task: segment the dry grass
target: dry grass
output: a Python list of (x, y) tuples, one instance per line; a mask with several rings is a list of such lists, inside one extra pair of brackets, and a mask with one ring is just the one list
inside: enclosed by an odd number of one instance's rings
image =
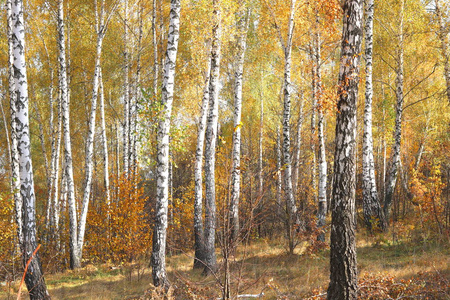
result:
[[(264, 299), (304, 299), (313, 294), (325, 291), (329, 276), (329, 251), (325, 250), (312, 255), (303, 255), (305, 245), (299, 246), (294, 255), (288, 255), (279, 241), (268, 241), (262, 240), (249, 245), (240, 247), (231, 263), (231, 281), (233, 294), (257, 294), (264, 292)], [(400, 279), (408, 279), (420, 273), (432, 272), (439, 274), (445, 280), (449, 280), (450, 251), (445, 246), (421, 244), (422, 245), (381, 243), (371, 238), (360, 237), (358, 244), (358, 261), (360, 277), (375, 276), (388, 276)], [(122, 266), (114, 269), (107, 265), (97, 267), (90, 265), (78, 271), (67, 271), (63, 273), (46, 276), (46, 281), (53, 299), (136, 299), (151, 288), (151, 271), (147, 268), (141, 268), (138, 280), (137, 270), (129, 266)], [(167, 266), (170, 280), (175, 286), (174, 299), (215, 299), (220, 297), (223, 274), (216, 277), (203, 277), (200, 270), (192, 270), (192, 252), (168, 256)], [(9, 299), (3, 286), (0, 292), (0, 299)], [(9, 292), (13, 300), (18, 284), (14, 284)], [(25, 291), (22, 299), (26, 299)]]

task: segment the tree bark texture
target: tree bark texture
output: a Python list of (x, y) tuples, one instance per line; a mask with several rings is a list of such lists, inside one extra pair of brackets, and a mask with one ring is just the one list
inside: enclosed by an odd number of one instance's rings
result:
[(393, 195), (395, 190), (400, 162), (401, 141), (402, 129), (402, 119), (404, 96), (403, 92), (404, 80), (403, 74), (404, 66), (403, 67), (404, 59), (403, 30), (404, 6), (405, 2), (402, 0), (401, 2), (399, 42), (397, 52), (397, 67), (396, 90), (396, 106), (395, 108), (396, 112), (395, 127), (393, 136), (394, 138), (394, 143), (391, 152), (391, 156), (387, 173), (387, 177), (385, 185), (385, 194), (383, 210), (386, 224), (389, 225), (390, 211), (393, 200)]
[(341, 57), (340, 61), (337, 115), (336, 126), (336, 138), (334, 172), (333, 192), (331, 201), (332, 211), (330, 262), (330, 283), (328, 288), (327, 299), (334, 300), (357, 299), (357, 275), (355, 223), (355, 176), (356, 132), (356, 117), (359, 75), (359, 69), (362, 35), (362, 0), (345, 0), (343, 7), (343, 29)]
[(59, 0), (58, 5), (58, 22), (57, 26), (58, 34), (58, 52), (59, 74), (59, 85), (62, 116), (63, 129), (64, 151), (65, 169), (67, 184), (68, 207), (69, 215), (69, 230), (70, 262), (70, 266), (72, 269), (80, 267), (81, 263), (78, 256), (77, 230), (78, 226), (75, 195), (72, 152), (70, 128), (70, 110), (69, 105), (67, 67), (65, 45), (65, 32), (63, 0)]
[(446, 82), (446, 92), (449, 104), (450, 104), (450, 62), (449, 43), (448, 36), (449, 30), (449, 25), (446, 25), (445, 15), (444, 17), (440, 3), (440, 0), (435, 0), (435, 12), (438, 19), (439, 25), (439, 29), (438, 36), (441, 42), (441, 51), (444, 61), (444, 75)]
[(202, 176), (203, 158), (207, 114), (209, 105), (209, 85), (211, 65), (211, 61), (209, 58), (206, 70), (204, 88), (202, 100), (200, 117), (198, 127), (198, 132), (194, 171), (195, 189), (194, 214), (194, 247), (195, 251), (194, 264), (194, 268), (204, 268), (204, 250), (203, 237), (204, 233), (203, 226), (203, 180)]
[(7, 23), (8, 45), (9, 67), (8, 66), (9, 86), (10, 113), (11, 119), (10, 123), (11, 135), (11, 158), (12, 166), (11, 164), (12, 187), (15, 206), (15, 219), (17, 226), (17, 233), (19, 246), (22, 247), (23, 243), (23, 234), (22, 230), (23, 226), (23, 219), (22, 215), (23, 201), (20, 192), (20, 173), (19, 162), (18, 141), (15, 116), (17, 111), (16, 104), (16, 90), (14, 74), (14, 56), (13, 31), (12, 8), (12, 0), (7, 0), (6, 6), (7, 8)]
[(292, 185), (292, 170), (290, 148), (290, 124), (292, 88), (291, 83), (291, 58), (292, 42), (294, 27), (294, 23), (295, 7), (296, 1), (292, 0), (291, 3), (288, 27), (288, 32), (286, 42), (284, 46), (285, 65), (284, 68), (284, 85), (283, 126), (282, 151), (284, 174), (284, 188), (287, 213), (287, 227), (290, 253), (291, 251), (292, 254), (295, 246), (294, 239), (294, 225), (296, 222), (297, 208), (295, 202)]
[(365, 60), (366, 64), (365, 68), (366, 72), (365, 89), (364, 127), (363, 140), (362, 178), (363, 196), (363, 204), (364, 220), (367, 228), (371, 231), (373, 227), (384, 229), (384, 219), (378, 195), (375, 176), (375, 169), (373, 151), (372, 120), (372, 100), (373, 96), (372, 73), (373, 34), (374, 0), (366, 0), (365, 5), (365, 24), (364, 28), (365, 40)]
[(216, 270), (215, 237), (216, 221), (216, 211), (215, 168), (216, 145), (218, 130), (218, 105), (219, 83), (220, 60), (221, 54), (221, 13), (218, 0), (213, 0), (213, 16), (212, 43), (211, 50), (211, 70), (209, 88), (209, 105), (207, 119), (205, 154), (205, 222), (204, 237), (205, 255), (204, 260), (205, 264), (204, 273), (207, 274), (214, 273)]
[(84, 243), (84, 239), (88, 209), (91, 195), (92, 180), (93, 174), (94, 137), (96, 124), (96, 115), (100, 74), (101, 72), (101, 60), (102, 46), (106, 28), (104, 22), (104, 1), (101, 1), (100, 23), (97, 29), (97, 41), (96, 48), (95, 65), (92, 88), (91, 110), (89, 120), (89, 125), (86, 141), (85, 164), (85, 176), (83, 186), (83, 198), (77, 237), (77, 251), (78, 260), (81, 261)]
[(38, 246), (36, 232), (36, 216), (35, 207), (36, 199), (35, 195), (32, 163), (31, 156), (31, 143), (29, 127), (28, 88), (25, 54), (25, 31), (23, 1), (19, 0), (11, 1), (12, 46), (14, 89), (15, 120), (16, 122), (17, 145), (20, 183), (20, 194), (23, 202), (22, 213), (23, 220), (22, 229), (23, 237), (22, 252), (23, 266), (31, 259), (25, 278), (25, 282), (31, 299), (50, 299), (44, 279), (40, 262), (39, 254), (32, 255)]
[(168, 220), (169, 182), (169, 141), (170, 123), (174, 93), (175, 70), (178, 46), (180, 23), (180, 0), (171, 0), (170, 19), (167, 48), (164, 69), (164, 75), (162, 87), (162, 100), (161, 98), (162, 109), (157, 131), (157, 193), (153, 237), (153, 246), (151, 258), (153, 284), (156, 286), (167, 286), (169, 283), (167, 277), (165, 263), (165, 256), (167, 233)]
[(244, 62), (246, 47), (247, 25), (247, 17), (245, 12), (241, 10), (239, 17), (237, 28), (237, 49), (234, 84), (234, 126), (233, 135), (232, 166), (231, 183), (230, 216), (230, 240), (232, 247), (238, 237), (240, 228), (239, 221), (239, 202), (240, 192), (241, 172), (240, 168), (241, 148), (241, 131), (242, 97)]

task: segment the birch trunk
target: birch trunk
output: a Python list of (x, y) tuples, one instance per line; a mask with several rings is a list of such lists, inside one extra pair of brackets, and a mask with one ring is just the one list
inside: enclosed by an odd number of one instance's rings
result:
[(404, 51), (403, 44), (403, 28), (404, 8), (405, 2), (402, 0), (401, 3), (400, 29), (398, 49), (397, 73), (396, 84), (396, 114), (394, 136), (394, 144), (391, 153), (391, 158), (389, 164), (385, 186), (385, 194), (383, 210), (386, 224), (387, 226), (389, 224), (390, 212), (397, 180), (400, 161), (401, 141), (402, 117), (404, 97), (403, 92), (403, 83), (404, 85), (403, 74)]
[(156, 21), (156, 16), (157, 18), (156, 10), (157, 12), (156, 4), (156, 0), (153, 0), (152, 17), (152, 31), (153, 53), (153, 60), (154, 58), (153, 65), (153, 98), (156, 99), (158, 90), (157, 91), (158, 83), (159, 68), (158, 61), (158, 46), (157, 42)]
[(161, 117), (158, 123), (157, 136), (157, 194), (155, 216), (155, 224), (153, 234), (153, 247), (151, 259), (153, 282), (155, 286), (167, 286), (169, 283), (167, 277), (165, 263), (166, 242), (168, 221), (169, 165), (169, 141), (170, 123), (174, 91), (175, 69), (177, 55), (180, 24), (180, 0), (171, 0), (170, 17), (168, 40), (164, 70), (164, 78), (162, 88), (162, 97), (161, 101), (162, 107)]
[(298, 189), (298, 185), (300, 169), (300, 158), (301, 152), (302, 138), (301, 129), (303, 125), (304, 120), (303, 111), (304, 103), (303, 98), (303, 94), (300, 99), (300, 103), (299, 116), (297, 124), (296, 144), (295, 151), (295, 155), (293, 169), (293, 191), (294, 195), (297, 195)]
[(216, 272), (215, 236), (216, 222), (216, 205), (215, 200), (216, 196), (215, 185), (215, 162), (218, 121), (218, 103), (220, 59), (221, 53), (221, 13), (218, 0), (213, 0), (213, 16), (212, 43), (211, 52), (211, 70), (209, 88), (209, 105), (207, 119), (205, 155), (205, 224), (204, 237), (205, 255), (204, 260), (205, 264), (204, 273), (208, 274)]
[(198, 127), (197, 147), (196, 150), (194, 174), (195, 186), (194, 218), (194, 235), (195, 243), (194, 247), (195, 251), (194, 264), (194, 268), (204, 268), (204, 250), (203, 237), (204, 233), (203, 226), (203, 214), (202, 210), (203, 200), (203, 181), (202, 177), (203, 155), (206, 121), (209, 104), (209, 85), (211, 65), (211, 60), (208, 58), (207, 72), (206, 70), (205, 83), (201, 107), (201, 112)]
[[(316, 99), (318, 115), (318, 132), (319, 156), (318, 173), (319, 177), (318, 188), (318, 203), (317, 226), (320, 228), (325, 226), (325, 222), (327, 210), (327, 167), (325, 143), (324, 128), (324, 108), (322, 104), (322, 93), (321, 70), (321, 52), (320, 37), (319, 33), (316, 33), (315, 45), (316, 51), (315, 61), (316, 73)], [(318, 236), (318, 240), (325, 242), (325, 235), (322, 231)], [(316, 22), (318, 25), (318, 15), (316, 15)]]
[(70, 132), (70, 116), (67, 79), (67, 69), (65, 45), (65, 29), (64, 19), (63, 0), (58, 0), (58, 22), (57, 26), (58, 34), (58, 51), (59, 73), (59, 86), (62, 116), (63, 130), (64, 148), (65, 172), (67, 184), (68, 209), (69, 213), (69, 229), (70, 239), (69, 243), (70, 249), (70, 266), (72, 269), (80, 267), (80, 261), (77, 254), (78, 253), (77, 234), (77, 216), (75, 198), (72, 152)]
[(129, 71), (130, 67), (129, 64), (128, 41), (128, 0), (124, 0), (124, 7), (125, 5), (124, 14), (124, 49), (123, 53), (124, 59), (124, 84), (123, 91), (124, 109), (123, 113), (124, 117), (123, 126), (123, 165), (124, 173), (128, 176), (129, 170), (129, 153), (130, 155), (129, 147), (130, 127), (129, 113), (130, 109), (129, 88)]
[(7, 0), (7, 23), (8, 45), (9, 66), (8, 69), (8, 83), (10, 106), (10, 110), (11, 148), (11, 174), (12, 188), (15, 206), (15, 219), (17, 226), (18, 243), (21, 249), (23, 245), (23, 234), (22, 230), (23, 226), (23, 219), (22, 215), (23, 201), (20, 192), (20, 178), (18, 145), (18, 141), (15, 116), (17, 110), (15, 101), (16, 96), (14, 76), (14, 57), (13, 48), (14, 50), (13, 37), (12, 0)]
[(283, 156), (284, 178), (284, 184), (285, 198), (287, 210), (287, 227), (290, 253), (293, 253), (295, 247), (294, 236), (294, 223), (296, 222), (297, 208), (295, 202), (292, 186), (292, 177), (290, 147), (290, 125), (291, 103), (291, 95), (292, 91), (291, 82), (291, 58), (292, 42), (294, 26), (294, 17), (296, 0), (292, 0), (291, 2), (288, 26), (288, 32), (286, 42), (284, 46), (285, 63), (284, 70), (284, 96), (283, 119), (282, 158)]
[(239, 204), (240, 188), (241, 174), (240, 169), (241, 147), (241, 131), (242, 97), (243, 77), (247, 30), (247, 18), (244, 12), (240, 12), (237, 28), (238, 33), (237, 40), (237, 45), (236, 66), (234, 82), (234, 124), (233, 139), (232, 162), (231, 187), (230, 210), (230, 237), (230, 243), (233, 247), (237, 240), (239, 233)]
[(355, 207), (355, 164), (356, 142), (356, 117), (359, 75), (359, 69), (362, 35), (362, 0), (345, 0), (343, 7), (343, 28), (342, 45), (339, 74), (339, 81), (336, 129), (336, 138), (332, 205), (332, 212), (330, 263), (330, 283), (328, 288), (327, 299), (334, 300), (357, 299), (357, 288), (356, 236)]
[(280, 128), (278, 125), (276, 133), (276, 155), (277, 159), (276, 184), (276, 195), (277, 213), (281, 212), (282, 204), (282, 171), (281, 173), (282, 166), (281, 139)]
[(261, 82), (260, 97), (260, 119), (259, 130), (259, 134), (258, 151), (259, 149), (258, 158), (258, 182), (259, 180), (258, 187), (258, 195), (262, 199), (259, 201), (264, 202), (262, 201), (263, 191), (263, 183), (264, 185), (263, 176), (263, 128), (264, 122), (263, 124), (264, 118), (264, 104), (263, 91), (262, 93), (263, 86)]
[(22, 255), (24, 267), (31, 258), (31, 260), (24, 279), (29, 292), (30, 299), (49, 299), (50, 297), (44, 280), (38, 252), (33, 258), (32, 254), (37, 249), (36, 222), (35, 204), (36, 200), (35, 195), (32, 163), (31, 156), (31, 144), (29, 128), (28, 93), (27, 73), (25, 55), (25, 30), (23, 4), (22, 0), (16, 0), (11, 3), (12, 44), (12, 48), (14, 89), (14, 98), (15, 114), (17, 141), (18, 161), (20, 173), (20, 193), (23, 203), (22, 213), (23, 219), (22, 230), (23, 236)]
[(363, 148), (363, 155), (362, 168), (363, 178), (362, 182), (363, 188), (363, 203), (364, 219), (367, 227), (370, 231), (374, 226), (384, 230), (384, 219), (378, 196), (375, 175), (375, 169), (373, 151), (372, 120), (372, 100), (373, 96), (372, 75), (373, 32), (374, 4), (374, 0), (366, 0), (365, 7), (365, 13), (366, 17), (364, 30), (365, 36), (365, 57), (366, 65), (365, 98), (364, 121)]
[(78, 260), (81, 261), (83, 248), (86, 223), (86, 221), (91, 193), (93, 168), (93, 157), (94, 151), (93, 151), (95, 128), (99, 84), (99, 80), (101, 69), (101, 58), (103, 38), (104, 38), (106, 28), (104, 22), (104, 0), (101, 0), (100, 11), (100, 21), (97, 31), (97, 38), (94, 75), (93, 77), (91, 106), (91, 110), (89, 119), (88, 132), (86, 140), (85, 165), (85, 176), (83, 186), (83, 194), (82, 205), (77, 236), (77, 251)]
[(445, 16), (443, 16), (440, 4), (440, 0), (435, 0), (435, 12), (438, 19), (439, 25), (439, 29), (438, 36), (441, 42), (441, 51), (444, 61), (444, 75), (446, 82), (446, 92), (449, 104), (450, 102), (450, 58), (449, 47), (448, 36), (449, 30), (448, 25), (446, 26)]
[(106, 132), (105, 110), (104, 103), (104, 89), (102, 75), (102, 70), (100, 70), (99, 81), (99, 97), (100, 103), (99, 107), (100, 109), (101, 133), (101, 137), (103, 152), (104, 177), (104, 185), (106, 201), (108, 208), (109, 208), (111, 201), (110, 191), (109, 174), (109, 159), (108, 146)]

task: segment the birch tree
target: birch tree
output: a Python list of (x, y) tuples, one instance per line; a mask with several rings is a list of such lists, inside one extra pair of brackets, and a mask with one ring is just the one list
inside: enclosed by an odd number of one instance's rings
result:
[(194, 268), (200, 268), (204, 267), (203, 260), (204, 262), (204, 250), (203, 237), (204, 233), (203, 226), (203, 180), (202, 176), (203, 156), (205, 136), (205, 131), (207, 115), (209, 104), (209, 85), (211, 66), (211, 61), (209, 58), (206, 70), (204, 88), (201, 106), (201, 110), (198, 127), (197, 145), (196, 149), (194, 173), (195, 189), (194, 212), (194, 247), (195, 251), (194, 264)]
[[(315, 95), (318, 115), (318, 131), (319, 155), (318, 173), (319, 177), (318, 188), (318, 202), (317, 225), (319, 228), (324, 226), (327, 210), (327, 166), (325, 145), (324, 126), (325, 119), (324, 116), (324, 109), (322, 101), (322, 90), (321, 63), (322, 65), (321, 56), (321, 44), (319, 31), (317, 31), (315, 35), (315, 82), (316, 86), (315, 91)], [(326, 240), (323, 232), (318, 235), (318, 240), (322, 241)], [(318, 28), (319, 20), (318, 15), (316, 12), (316, 23)]]
[(128, 0), (124, 0), (124, 15), (123, 19), (124, 33), (124, 48), (123, 52), (124, 62), (124, 78), (123, 95), (124, 107), (123, 113), (124, 117), (123, 124), (123, 165), (124, 173), (127, 174), (129, 173), (129, 169), (130, 141), (130, 124), (129, 113), (130, 109), (129, 86), (129, 71), (130, 67), (129, 63), (128, 42), (128, 17), (129, 13), (128, 6)]
[(296, 0), (290, 0), (290, 6), (287, 36), (285, 41), (282, 37), (279, 27), (277, 26), (279, 38), (284, 54), (284, 70), (283, 99), (282, 142), (282, 159), (284, 171), (284, 191), (286, 204), (287, 220), (287, 231), (290, 253), (293, 253), (295, 247), (294, 236), (294, 223), (296, 222), (297, 210), (295, 202), (292, 184), (292, 170), (290, 148), (290, 127), (291, 105), (291, 98), (293, 90), (291, 82), (291, 66), (292, 60), (291, 56), (292, 48), (292, 43), (294, 28), (294, 19), (296, 7)]
[(327, 299), (333, 300), (348, 299), (357, 299), (356, 233), (355, 202), (355, 165), (356, 143), (356, 117), (359, 75), (359, 69), (362, 35), (362, 0), (345, 0), (343, 4), (343, 27), (338, 88), (338, 95), (336, 127), (336, 139), (333, 189), (331, 205), (332, 209), (331, 239), (330, 250), (330, 283), (328, 288)]
[(438, 36), (440, 40), (441, 44), (441, 51), (444, 62), (444, 76), (446, 83), (446, 92), (449, 104), (450, 104), (450, 60), (449, 45), (448, 34), (450, 29), (448, 24), (446, 24), (446, 17), (442, 9), (440, 0), (435, 0), (435, 13), (438, 20), (439, 29), (438, 30)]
[(216, 205), (215, 201), (216, 197), (215, 182), (215, 165), (216, 145), (218, 129), (218, 108), (219, 76), (221, 52), (221, 14), (219, 0), (213, 0), (213, 24), (212, 35), (211, 58), (211, 70), (209, 86), (209, 105), (207, 119), (207, 126), (205, 136), (206, 143), (205, 148), (205, 218), (204, 241), (205, 253), (204, 260), (205, 264), (204, 273), (207, 274), (214, 273), (216, 269), (215, 238), (216, 220)]
[(170, 20), (167, 49), (164, 67), (164, 72), (162, 88), (162, 100), (161, 98), (162, 109), (157, 131), (157, 193), (153, 237), (153, 247), (151, 259), (153, 282), (155, 286), (167, 286), (169, 283), (167, 277), (165, 263), (165, 256), (167, 232), (168, 221), (169, 175), (169, 141), (170, 123), (174, 93), (175, 68), (177, 55), (180, 24), (180, 0), (171, 0), (170, 16)]
[(12, 0), (7, 0), (6, 4), (7, 12), (7, 23), (8, 45), (8, 61), (9, 65), (8, 70), (8, 83), (10, 107), (11, 150), (11, 177), (12, 184), (11, 188), (13, 192), (15, 212), (15, 219), (17, 226), (18, 243), (21, 248), (23, 244), (23, 234), (22, 230), (23, 224), (22, 214), (23, 202), (20, 192), (20, 177), (18, 145), (18, 141), (15, 116), (17, 111), (16, 104), (16, 89), (14, 75), (14, 61), (15, 57), (13, 51), (14, 50), (13, 37)]
[(404, 86), (404, 79), (403, 75), (404, 67), (404, 46), (403, 44), (404, 40), (403, 31), (404, 11), (405, 1), (401, 0), (401, 8), (397, 50), (396, 89), (396, 103), (395, 110), (396, 112), (395, 127), (393, 135), (394, 139), (394, 143), (392, 148), (385, 186), (385, 194), (383, 210), (386, 224), (389, 224), (390, 210), (392, 204), (398, 173), (400, 162), (401, 141), (402, 135), (402, 119), (404, 96), (403, 90)]
[(241, 134), (242, 94), (244, 62), (246, 47), (247, 26), (248, 12), (241, 11), (239, 12), (237, 28), (237, 49), (234, 84), (234, 121), (232, 159), (231, 189), (230, 210), (230, 240), (232, 244), (237, 240), (239, 232), (239, 202), (241, 173), (240, 169), (241, 147)]
[(75, 192), (73, 170), (73, 164), (71, 140), (70, 125), (70, 114), (67, 79), (67, 67), (65, 45), (65, 29), (63, 0), (58, 0), (58, 19), (57, 23), (58, 37), (58, 52), (59, 74), (59, 86), (62, 116), (63, 129), (65, 177), (67, 182), (68, 212), (69, 212), (69, 230), (70, 262), (70, 266), (72, 269), (80, 267), (81, 262), (78, 256), (77, 231), (78, 225), (75, 198)]
[(30, 299), (50, 299), (43, 276), (39, 255), (36, 251), (38, 247), (36, 232), (36, 215), (35, 206), (36, 200), (34, 186), (33, 170), (31, 156), (31, 143), (29, 127), (28, 91), (27, 72), (25, 56), (25, 31), (23, 1), (19, 0), (11, 1), (11, 37), (10, 35), (12, 49), (9, 51), (12, 55), (14, 87), (13, 100), (13, 104), (15, 112), (15, 134), (17, 134), (17, 145), (20, 185), (20, 194), (23, 203), (22, 212), (23, 219), (22, 228), (23, 239), (21, 248), (22, 252), (22, 257), (24, 266), (30, 261), (25, 277), (25, 282), (30, 295)]
[(373, 96), (372, 73), (373, 34), (374, 0), (366, 0), (365, 5), (365, 24), (364, 28), (365, 42), (365, 60), (366, 64), (365, 69), (366, 73), (365, 84), (365, 96), (364, 119), (363, 148), (362, 172), (363, 176), (362, 180), (363, 190), (363, 202), (364, 220), (368, 229), (371, 230), (373, 225), (382, 229), (384, 228), (384, 218), (382, 214), (382, 210), (380, 204), (376, 185), (374, 159), (373, 151), (372, 120), (372, 100)]

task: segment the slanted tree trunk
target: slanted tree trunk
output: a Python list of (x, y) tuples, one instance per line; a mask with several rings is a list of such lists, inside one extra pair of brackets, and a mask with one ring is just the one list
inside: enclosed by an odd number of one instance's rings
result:
[(8, 83), (10, 106), (11, 152), (11, 176), (12, 186), (11, 186), (13, 193), (15, 208), (15, 219), (17, 226), (18, 245), (22, 248), (23, 242), (23, 234), (22, 230), (23, 226), (23, 219), (22, 215), (23, 201), (20, 192), (20, 178), (18, 144), (15, 115), (17, 110), (15, 101), (16, 97), (16, 90), (14, 78), (14, 70), (13, 35), (12, 4), (11, 0), (7, 0), (6, 4), (7, 10), (7, 23), (8, 45), (8, 60), (9, 64), (8, 71)]
[(165, 286), (169, 285), (166, 272), (165, 259), (166, 242), (168, 221), (169, 175), (169, 141), (170, 123), (174, 91), (175, 69), (177, 55), (180, 23), (180, 0), (171, 0), (170, 17), (168, 40), (164, 70), (164, 78), (162, 88), (162, 100), (161, 98), (162, 109), (157, 131), (157, 193), (153, 237), (153, 247), (151, 259), (153, 284), (156, 286)]
[(23, 201), (22, 214), (23, 218), (22, 229), (23, 236), (22, 251), (22, 257), (24, 267), (31, 258), (25, 277), (25, 282), (31, 299), (50, 299), (44, 279), (40, 262), (39, 254), (32, 255), (38, 246), (36, 232), (36, 216), (35, 207), (36, 199), (35, 195), (32, 163), (31, 156), (31, 142), (29, 128), (28, 91), (27, 74), (25, 56), (25, 31), (23, 1), (19, 0), (11, 1), (11, 23), (12, 27), (11, 36), (12, 41), (11, 45), (12, 58), (14, 72), (13, 75), (14, 82), (13, 105), (15, 109), (15, 131), (18, 143), (17, 146), (19, 170), (20, 170), (20, 195)]
[(240, 168), (241, 146), (241, 133), (242, 95), (243, 77), (247, 30), (247, 17), (245, 12), (241, 11), (239, 14), (239, 18), (237, 28), (237, 46), (236, 65), (234, 87), (234, 125), (233, 136), (232, 165), (231, 183), (230, 212), (229, 220), (230, 218), (230, 243), (233, 247), (238, 238), (240, 225), (239, 224), (239, 203), (240, 189), (241, 173)]
[(205, 155), (205, 218), (204, 241), (205, 253), (204, 260), (205, 264), (204, 273), (209, 274), (214, 273), (217, 267), (215, 249), (216, 210), (215, 172), (215, 164), (216, 146), (218, 127), (218, 103), (220, 59), (221, 53), (221, 12), (218, 0), (213, 0), (213, 24), (212, 35), (211, 58), (211, 70), (209, 88), (209, 105), (207, 119)]
[(196, 150), (194, 174), (195, 186), (194, 215), (194, 247), (195, 251), (194, 264), (194, 269), (204, 267), (203, 260), (204, 262), (204, 250), (203, 237), (204, 233), (203, 226), (203, 180), (202, 175), (203, 157), (203, 153), (205, 137), (205, 133), (206, 121), (209, 103), (209, 85), (211, 65), (211, 61), (209, 58), (208, 61), (205, 77), (205, 81), (201, 107), (201, 112), (199, 120), (198, 129), (197, 146)]
[(363, 176), (362, 180), (363, 190), (363, 208), (366, 227), (370, 230), (377, 227), (384, 230), (384, 219), (378, 196), (375, 177), (375, 169), (373, 151), (372, 120), (372, 99), (373, 95), (372, 76), (373, 32), (374, 0), (366, 0), (365, 7), (365, 17), (366, 17), (364, 30), (365, 34), (365, 41), (366, 81), (364, 118), (363, 153), (362, 170)]
[(339, 77), (336, 129), (336, 138), (334, 172), (333, 192), (331, 205), (332, 209), (331, 239), (330, 250), (330, 283), (328, 288), (327, 299), (331, 300), (357, 299), (357, 289), (356, 234), (355, 201), (355, 174), (356, 134), (356, 117), (359, 75), (359, 69), (362, 35), (362, 0), (345, 0), (343, 7), (343, 30)]
[(438, 36), (441, 42), (441, 52), (443, 57), (444, 63), (444, 75), (446, 82), (446, 92), (449, 104), (450, 104), (450, 56), (449, 49), (448, 34), (450, 29), (448, 24), (446, 26), (445, 14), (444, 16), (441, 7), (440, 0), (435, 0), (435, 13), (438, 19), (439, 25), (439, 29)]
[(86, 140), (85, 165), (85, 176), (83, 186), (83, 194), (82, 205), (77, 236), (77, 251), (78, 260), (81, 261), (84, 242), (85, 229), (90, 197), (91, 193), (93, 168), (93, 157), (94, 151), (93, 151), (97, 105), (99, 84), (99, 80), (101, 69), (101, 61), (102, 45), (106, 29), (104, 18), (104, 0), (102, 0), (100, 6), (100, 16), (99, 23), (97, 27), (97, 38), (94, 75), (93, 77), (91, 106), (91, 110), (89, 119), (88, 132)]
[(385, 187), (385, 194), (383, 210), (386, 224), (387, 226), (389, 224), (390, 212), (397, 180), (400, 161), (401, 141), (402, 120), (403, 104), (404, 101), (403, 88), (404, 83), (403, 78), (403, 67), (404, 57), (403, 36), (404, 0), (401, 1), (399, 42), (397, 52), (398, 57), (397, 64), (396, 93), (396, 114), (394, 136), (394, 142), (391, 154)]

